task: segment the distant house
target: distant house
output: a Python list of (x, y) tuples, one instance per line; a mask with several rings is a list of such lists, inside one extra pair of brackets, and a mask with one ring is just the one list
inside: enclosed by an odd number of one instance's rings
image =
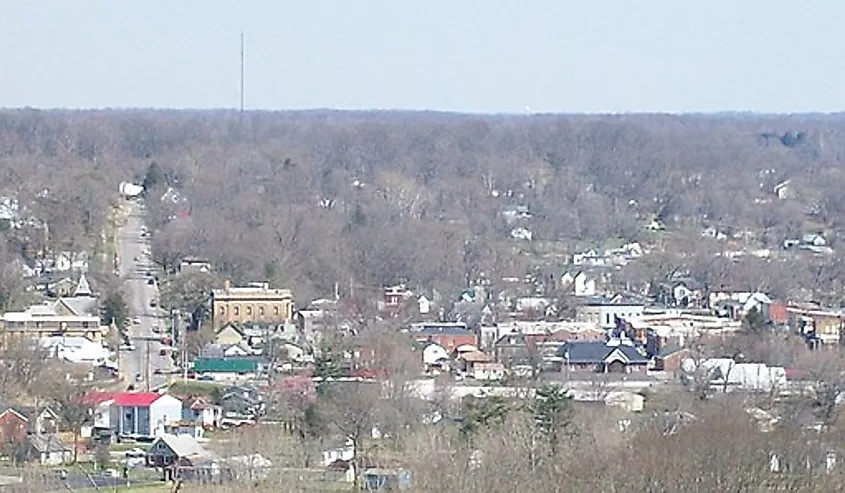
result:
[(701, 305), (702, 303), (703, 292), (698, 283), (691, 279), (686, 278), (682, 279), (676, 279), (660, 285), (660, 293), (659, 300), (667, 306), (684, 308)]
[(561, 278), (561, 287), (565, 292), (570, 293), (576, 296), (596, 296), (596, 283), (595, 279), (590, 279), (584, 271), (577, 271), (574, 273), (566, 272)]
[(53, 282), (48, 282), (45, 287), (46, 294), (51, 297), (57, 298), (71, 296), (74, 292), (77, 285), (70, 277), (63, 277)]
[(194, 257), (187, 257), (182, 259), (178, 267), (179, 273), (206, 273), (211, 272), (212, 268), (211, 262), (206, 259)]
[(84, 251), (78, 252), (69, 252), (65, 251), (58, 254), (54, 260), (54, 271), (65, 272), (71, 271), (76, 272), (88, 272), (88, 253)]
[[(177, 469), (183, 467), (191, 471), (200, 464), (217, 458), (215, 454), (205, 449), (193, 436), (185, 435), (163, 434), (154, 440), (146, 455), (147, 464), (152, 467), (162, 468), (165, 472), (165, 479), (171, 479), (177, 475)], [(186, 474), (187, 477), (193, 474)]]
[(264, 413), (265, 406), (262, 395), (254, 389), (247, 387), (233, 386), (226, 389), (218, 401), (221, 409), (222, 414), (221, 423), (249, 421)]
[(21, 451), (21, 459), (36, 461), (42, 465), (53, 466), (62, 464), (70, 461), (73, 455), (72, 449), (63, 443), (58, 434), (32, 434), (27, 436), (24, 447)]
[(561, 359), (563, 370), (585, 370), (603, 373), (628, 373), (636, 371), (645, 371), (650, 360), (634, 346), (632, 341), (625, 339), (612, 339), (606, 342), (600, 341), (568, 341), (558, 348), (558, 355)]
[(790, 180), (786, 180), (779, 183), (774, 187), (773, 192), (780, 200), (784, 200), (792, 198), (794, 194), (792, 185)]
[(417, 300), (419, 313), (424, 315), (429, 313), (431, 309), (431, 302), (425, 295), (421, 295)]
[(28, 432), (28, 420), (24, 415), (10, 408), (3, 411), (0, 415), (0, 443), (6, 448), (5, 453), (9, 453), (8, 447), (14, 447), (16, 448), (25, 442)]
[(182, 401), (170, 395), (145, 392), (122, 392), (114, 395), (111, 405), (111, 426), (116, 428), (116, 435), (121, 436), (147, 438), (152, 438), (167, 425), (182, 420)]
[(340, 444), (325, 450), (322, 453), (322, 463), (323, 467), (328, 467), (338, 461), (350, 462), (354, 459), (355, 453), (355, 449), (351, 441), (347, 441), (343, 444)]
[(12, 405), (0, 405), (0, 438), (0, 442), (21, 441), (23, 435), (30, 433), (41, 434), (57, 433), (59, 429), (59, 417), (50, 407), (39, 407)]
[(385, 287), (383, 293), (383, 304), (388, 308), (399, 307), (409, 298), (414, 294), (403, 284), (393, 286)]
[(214, 342), (217, 344), (224, 346), (232, 346), (240, 344), (245, 341), (244, 335), (239, 326), (233, 323), (227, 323), (216, 332)]
[(204, 428), (216, 428), (219, 424), (222, 415), (222, 411), (220, 407), (209, 402), (203, 398), (195, 398), (188, 406), (183, 409), (183, 421), (192, 422), (198, 424)]

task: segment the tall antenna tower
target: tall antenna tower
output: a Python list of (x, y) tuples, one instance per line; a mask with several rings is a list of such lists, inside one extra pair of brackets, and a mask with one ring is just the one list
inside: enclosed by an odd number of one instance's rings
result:
[(241, 31), (240, 36), (240, 92), (239, 109), (242, 115), (243, 114), (245, 106), (245, 40), (243, 31)]

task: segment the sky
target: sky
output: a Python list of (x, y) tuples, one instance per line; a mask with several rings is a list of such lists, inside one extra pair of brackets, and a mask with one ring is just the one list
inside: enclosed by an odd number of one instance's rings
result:
[(440, 110), (479, 113), (592, 113), (749, 111), (771, 113), (820, 111), (833, 112), (845, 110), (845, 48), (841, 28), (845, 20), (845, 2), (836, 0), (361, 0), (0, 0), (0, 107), (77, 108), (135, 107), (178, 108), (235, 108), (239, 105), (240, 33), (244, 31), (246, 50), (246, 108), (270, 110), (319, 108)]

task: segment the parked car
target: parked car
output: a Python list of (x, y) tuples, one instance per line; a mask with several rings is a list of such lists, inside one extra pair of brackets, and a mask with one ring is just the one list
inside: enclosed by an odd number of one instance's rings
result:
[(125, 456), (125, 457), (130, 458), (142, 458), (146, 456), (146, 452), (142, 449), (136, 447), (130, 450), (126, 451)]

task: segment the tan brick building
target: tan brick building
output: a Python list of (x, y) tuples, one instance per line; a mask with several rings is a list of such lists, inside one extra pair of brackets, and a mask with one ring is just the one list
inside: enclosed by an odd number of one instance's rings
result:
[(291, 291), (286, 289), (271, 289), (267, 283), (251, 283), (247, 286), (241, 287), (232, 287), (227, 280), (223, 289), (216, 289), (212, 291), (212, 321), (215, 331), (230, 322), (238, 323), (247, 322), (259, 322), (284, 323), (291, 319), (293, 311), (293, 296)]

